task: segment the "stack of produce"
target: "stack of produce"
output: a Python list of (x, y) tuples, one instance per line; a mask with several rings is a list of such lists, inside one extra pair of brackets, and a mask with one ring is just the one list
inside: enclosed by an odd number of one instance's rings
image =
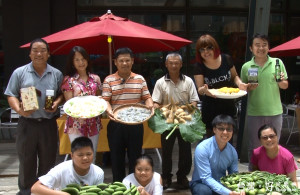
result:
[(261, 195), (270, 193), (274, 192), (278, 192), (284, 195), (293, 195), (300, 194), (300, 190), (291, 182), (289, 178), (285, 175), (272, 174), (268, 172), (259, 171), (250, 172), (240, 173), (231, 174), (221, 178), (221, 183), (228, 188), (232, 190), (237, 192), (241, 191), (245, 191), (247, 195), (256, 195), (261, 194)]
[(135, 185), (131, 185), (131, 186), (128, 190), (126, 187), (123, 183), (119, 182), (115, 182), (111, 184), (102, 183), (97, 185), (86, 186), (82, 186), (78, 184), (72, 184), (66, 185), (68, 186), (60, 191), (63, 191), (68, 193), (71, 195), (138, 195), (140, 194)]
[(192, 120), (192, 114), (194, 114), (196, 109), (191, 104), (181, 105), (181, 106), (174, 104), (170, 104), (163, 106), (159, 109), (163, 112), (162, 113), (166, 120), (166, 123), (175, 123), (173, 124), (185, 123)]
[(172, 103), (161, 107), (155, 110), (154, 116), (150, 118), (148, 122), (148, 126), (153, 130), (153, 132), (162, 134), (166, 131), (170, 131), (169, 135), (165, 138), (167, 139), (175, 130), (179, 130), (183, 139), (188, 142), (193, 143), (198, 141), (202, 139), (204, 134), (206, 133), (206, 129), (205, 125), (202, 121), (201, 112), (191, 104), (180, 105), (172, 102)]
[(224, 87), (223, 87), (219, 89), (218, 90), (218, 91), (224, 93), (228, 94), (237, 93), (240, 91), (239, 88)]

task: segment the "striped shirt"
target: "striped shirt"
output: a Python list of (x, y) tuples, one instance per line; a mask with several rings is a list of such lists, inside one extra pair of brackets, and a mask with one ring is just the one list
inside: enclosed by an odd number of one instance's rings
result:
[(126, 81), (118, 75), (118, 72), (115, 73), (106, 77), (103, 83), (103, 88), (102, 95), (103, 99), (111, 103), (112, 109), (114, 109), (121, 105), (135, 103), (141, 103), (151, 97), (150, 93), (147, 86), (145, 79), (140, 75), (131, 72), (130, 76)]

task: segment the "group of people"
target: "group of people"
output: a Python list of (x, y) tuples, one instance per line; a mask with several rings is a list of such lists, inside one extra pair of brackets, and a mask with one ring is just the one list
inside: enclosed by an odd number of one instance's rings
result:
[[(286, 175), (297, 185), (296, 172), (298, 168), (293, 156), (287, 149), (279, 145), (280, 136), (282, 125), (282, 106), (280, 96), (280, 89), (285, 89), (288, 87), (287, 74), (283, 62), (279, 59), (281, 73), (279, 82), (276, 82), (275, 75), (275, 65), (277, 58), (268, 57), (269, 45), (269, 41), (267, 35), (255, 34), (250, 41), (250, 49), (253, 55), (252, 59), (243, 65), (241, 71), (241, 79), (238, 77), (230, 56), (220, 53), (219, 47), (214, 38), (209, 35), (204, 35), (199, 38), (196, 45), (197, 64), (194, 77), (197, 85), (199, 94), (203, 96), (202, 103), (202, 113), (203, 121), (207, 127), (207, 139), (203, 141), (196, 147), (194, 157), (194, 170), (191, 185), (191, 190), (193, 195), (206, 194), (245, 194), (245, 192), (235, 192), (228, 189), (220, 184), (220, 178), (226, 175), (226, 171), (230, 174), (238, 171), (238, 159), (236, 151), (229, 142), (232, 137), (233, 132), (236, 128), (235, 121), (231, 120), (235, 117), (234, 100), (227, 100), (217, 99), (209, 92), (209, 88), (231, 87), (234, 83), (239, 89), (248, 91), (248, 97), (246, 123), (247, 123), (246, 131), (248, 134), (248, 145), (249, 171), (253, 171), (257, 170)], [(253, 83), (247, 80), (254, 71), (257, 81)], [(214, 136), (209, 138), (213, 132)]]
[[(100, 116), (88, 119), (75, 118), (68, 116), (66, 122), (65, 131), (69, 136), (71, 143), (71, 153), (72, 160), (64, 162), (54, 167), (57, 148), (57, 127), (56, 123), (57, 109), (63, 102), (77, 96), (91, 95), (100, 96), (108, 103), (106, 112), (110, 120), (107, 126), (107, 135), (111, 157), (113, 181), (123, 181), (125, 185), (132, 183), (138, 185), (141, 195), (154, 194), (162, 194), (163, 189), (169, 188), (172, 183), (172, 152), (176, 137), (179, 145), (179, 158), (177, 175), (177, 184), (182, 189), (190, 188), (193, 194), (244, 194), (244, 192), (232, 192), (220, 184), (220, 178), (228, 173), (238, 172), (238, 156), (233, 146), (228, 142), (232, 139), (233, 131), (237, 129), (235, 120), (236, 111), (234, 99), (218, 99), (208, 90), (212, 88), (233, 87), (248, 91), (247, 120), (247, 131), (249, 135), (249, 145), (248, 154), (250, 162), (249, 170), (262, 170), (288, 175), (297, 185), (296, 174), (297, 166), (290, 152), (278, 144), (282, 125), (282, 110), (279, 90), (288, 88), (287, 74), (284, 65), (280, 59), (281, 73), (281, 81), (276, 83), (274, 74), (275, 68), (275, 58), (268, 56), (269, 44), (268, 38), (264, 35), (256, 34), (251, 41), (250, 49), (253, 54), (253, 59), (243, 65), (240, 79), (230, 56), (221, 52), (217, 42), (211, 35), (202, 35), (196, 42), (196, 56), (197, 62), (194, 74), (195, 85), (193, 79), (181, 73), (183, 62), (180, 53), (171, 53), (166, 56), (165, 65), (168, 72), (156, 82), (151, 96), (143, 76), (132, 72), (132, 67), (134, 63), (134, 53), (128, 48), (120, 48), (115, 51), (114, 62), (118, 71), (106, 77), (102, 84), (99, 76), (91, 73), (88, 53), (80, 46), (73, 47), (68, 56), (65, 75), (47, 63), (50, 54), (47, 42), (42, 39), (34, 39), (30, 45), (30, 63), (15, 70), (12, 75), (5, 92), (10, 105), (20, 116), (17, 139), (17, 149), (20, 163), (18, 183), (21, 195), (30, 194), (31, 189), (34, 194), (55, 194), (50, 189), (60, 189), (70, 182), (92, 185), (103, 182), (104, 173), (102, 169), (92, 164), (95, 160), (101, 123)], [(141, 156), (143, 140), (143, 125), (129, 125), (118, 123), (114, 118), (113, 109), (121, 105), (132, 103), (144, 103), (153, 113), (155, 108), (174, 102), (181, 104), (189, 103), (196, 107), (199, 98), (199, 94), (202, 101), (202, 118), (207, 130), (206, 139), (201, 141), (195, 150), (192, 182), (187, 178), (192, 166), (192, 157), (191, 144), (183, 140), (180, 131), (176, 131), (166, 140), (167, 132), (161, 134), (162, 154), (162, 175), (153, 171), (153, 159), (145, 154)], [(34, 111), (24, 111), (20, 97), (20, 88), (34, 86), (43, 93), (38, 97), (39, 109)], [(49, 89), (55, 90), (55, 98), (52, 109), (44, 110), (45, 91)], [(258, 77), (258, 83), (248, 83), (248, 75), (249, 69), (256, 70)], [(126, 153), (128, 158), (128, 175), (127, 177), (125, 159)], [(274, 164), (273, 168), (266, 167), (266, 162)], [(273, 98), (269, 98), (271, 93)]]

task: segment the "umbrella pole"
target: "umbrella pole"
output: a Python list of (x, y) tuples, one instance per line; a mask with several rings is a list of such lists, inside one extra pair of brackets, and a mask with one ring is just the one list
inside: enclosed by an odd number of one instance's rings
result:
[(111, 36), (108, 36), (108, 45), (109, 49), (108, 47), (109, 51), (109, 61), (110, 69), (109, 73), (112, 74), (112, 58), (111, 43), (112, 41)]

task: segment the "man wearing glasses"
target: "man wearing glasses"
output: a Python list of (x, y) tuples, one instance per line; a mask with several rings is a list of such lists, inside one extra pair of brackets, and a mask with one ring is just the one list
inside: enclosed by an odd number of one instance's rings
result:
[(235, 120), (234, 122), (233, 118), (227, 115), (218, 115), (213, 119), (212, 124), (214, 134), (215, 135), (203, 141), (196, 147), (194, 157), (194, 171), (192, 176), (192, 180), (190, 184), (192, 195), (204, 195), (213, 194), (232, 195), (245, 194), (245, 192), (238, 192), (232, 191), (223, 186), (220, 182), (220, 177), (226, 176), (226, 172), (230, 174), (238, 172), (238, 158), (237, 153), (234, 147), (229, 143), (228, 143), (231, 138), (236, 127)]

